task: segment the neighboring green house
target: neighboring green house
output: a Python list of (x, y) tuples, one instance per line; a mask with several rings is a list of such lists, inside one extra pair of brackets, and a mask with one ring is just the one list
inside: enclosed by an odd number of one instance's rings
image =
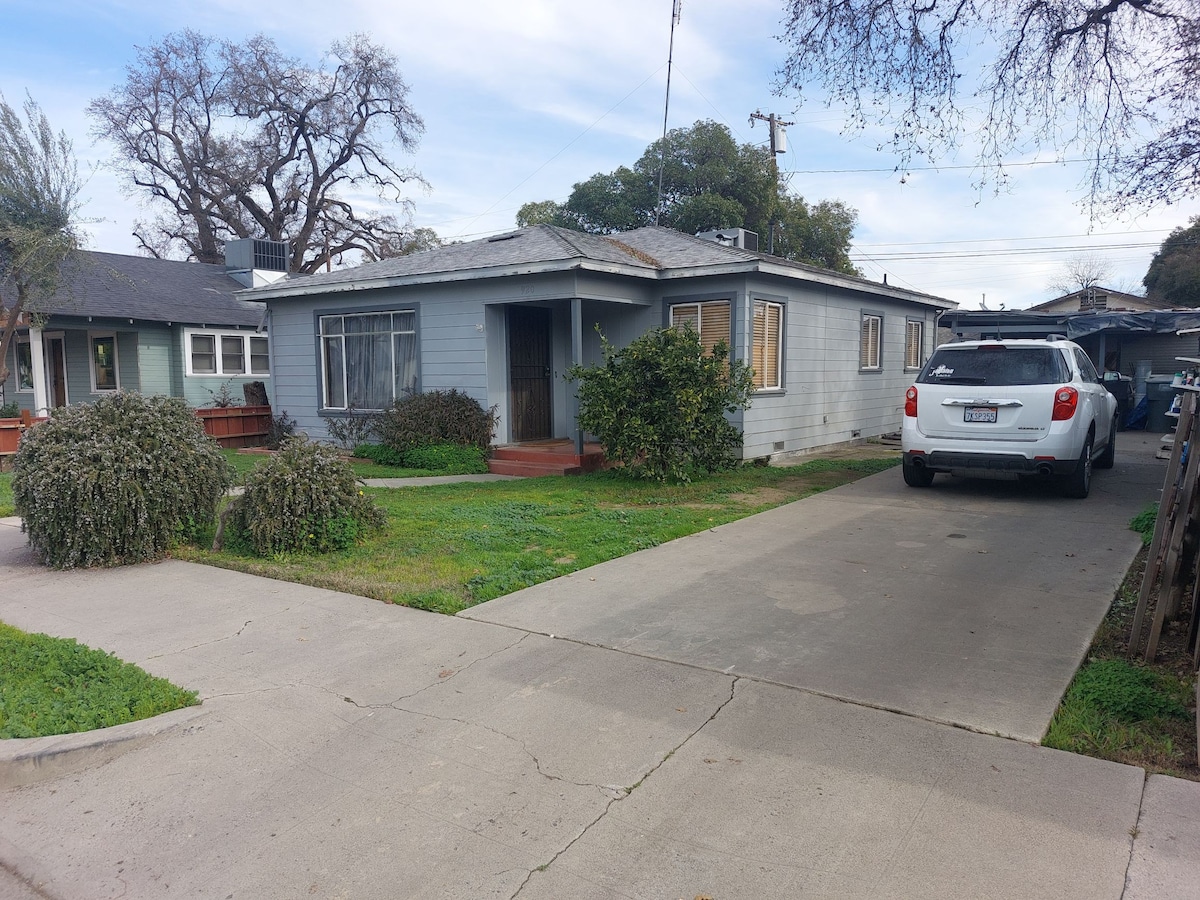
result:
[(756, 388), (750, 409), (732, 415), (744, 435), (743, 458), (781, 456), (900, 429), (905, 389), (932, 349), (938, 313), (956, 304), (933, 296), (758, 253), (755, 235), (736, 228), (694, 237), (656, 226), (602, 237), (539, 224), (492, 237), (336, 271), (280, 281), (243, 295), (267, 302), (273, 343), (274, 400), (313, 438), (326, 438), (329, 420), (386, 407), (407, 392), (457, 388), (498, 411), (497, 444), (569, 439), (582, 451), (574, 386), (565, 378), (571, 363), (594, 364), (602, 359), (600, 333), (618, 347), (655, 327), (692, 323), (706, 345), (722, 340), (755, 369)]
[(241, 289), (282, 277), (282, 272), (268, 272), (246, 257), (249, 252), (274, 246), (261, 241), (235, 242), (226, 250), (231, 263), (238, 256), (244, 265), (222, 266), (85, 251), (64, 272), (60, 291), (45, 313), (26, 321), (17, 331), (7, 364), (11, 374), (3, 386), (3, 400), (40, 415), (53, 408), (92, 400), (117, 389), (180, 397), (195, 407), (212, 406), (217, 395), (229, 394), (242, 404), (244, 383), (262, 381), (271, 397), (270, 347), (265, 325), (265, 305), (234, 296)]

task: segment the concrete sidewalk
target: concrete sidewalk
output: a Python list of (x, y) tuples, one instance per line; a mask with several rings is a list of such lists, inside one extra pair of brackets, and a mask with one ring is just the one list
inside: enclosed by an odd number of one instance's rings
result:
[[(487, 622), (443, 617), (336, 593), (178, 562), (113, 570), (58, 573), (32, 566), (17, 528), (0, 526), (0, 619), (29, 630), (76, 637), (202, 693), (197, 716), (109, 761), (0, 792), (0, 897), (122, 897), (587, 898), (995, 897), (1100, 898), (1200, 897), (1200, 786), (940, 723), (914, 709), (898, 715), (875, 695), (845, 703), (810, 684), (791, 686), (749, 668), (812, 675), (812, 667), (784, 665), (756, 625), (697, 659), (654, 659), (639, 646), (614, 649)], [(833, 524), (876, 565), (876, 548), (863, 546), (862, 512), (946, 521), (937, 553), (957, 553), (951, 511), (971, 496), (957, 484), (923, 495), (916, 506), (891, 488), (892, 471), (788, 508)], [(1052, 565), (1101, 588), (1117, 578), (1127, 546), (1089, 541), (1083, 557), (1034, 556), (1021, 570), (1022, 594), (1034, 594)], [(1026, 531), (1063, 526), (1056, 503), (1002, 492), (979, 518), (1008, 517)], [(1097, 480), (1097, 499), (1140, 509), (1136, 473), (1120, 469)], [(612, 576), (594, 571), (554, 582), (565, 605), (602, 602), (587, 588)], [(518, 595), (480, 608), (476, 615), (516, 616), (543, 597)], [(890, 665), (884, 648), (867, 640), (847, 647), (862, 669)], [(934, 584), (940, 572), (916, 565), (888, 575), (894, 596), (909, 596), (908, 571)], [(944, 622), (908, 630), (908, 652), (922, 657), (921, 636), (949, 644)], [(653, 585), (662, 557), (640, 554), (627, 559)], [(949, 696), (924, 661), (918, 697)], [(963, 602), (991, 600), (1000, 563), (996, 567)], [(999, 692), (1021, 686), (1005, 665), (994, 665)], [(1020, 697), (980, 713), (980, 721), (999, 721)], [(604, 603), (625, 603), (612, 618), (641, 613), (614, 590)], [(811, 588), (796, 582), (791, 596), (802, 605)], [(676, 570), (695, 590), (705, 579)], [(983, 555), (1002, 554), (998, 536)], [(672, 645), (660, 623), (659, 645)]]

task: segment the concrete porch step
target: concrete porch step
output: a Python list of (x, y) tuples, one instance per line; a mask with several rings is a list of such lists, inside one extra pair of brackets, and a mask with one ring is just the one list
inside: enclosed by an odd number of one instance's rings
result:
[(584, 470), (581, 466), (568, 463), (558, 463), (546, 460), (530, 461), (515, 459), (493, 458), (488, 460), (488, 469), (491, 474), (513, 475), (527, 477), (537, 477), (551, 475), (561, 476), (582, 474)]

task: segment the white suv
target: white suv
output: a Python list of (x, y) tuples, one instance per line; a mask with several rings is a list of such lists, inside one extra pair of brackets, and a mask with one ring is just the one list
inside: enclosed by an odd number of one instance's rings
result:
[(983, 340), (946, 344), (938, 347), (906, 393), (902, 431), (903, 475), (908, 486), (927, 487), (938, 472), (975, 477), (1014, 478), (1021, 476), (1042, 476), (1059, 478), (1068, 497), (1083, 498), (1089, 493), (1093, 463), (1101, 469), (1114, 466), (1118, 403), (1105, 387), (1086, 353), (1074, 342), (1053, 338), (1046, 340)]

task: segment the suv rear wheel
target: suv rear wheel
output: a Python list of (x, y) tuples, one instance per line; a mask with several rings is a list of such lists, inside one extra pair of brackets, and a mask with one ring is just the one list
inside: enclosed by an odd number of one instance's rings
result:
[(1066, 497), (1077, 499), (1084, 499), (1089, 495), (1092, 470), (1092, 459), (1093, 437), (1089, 435), (1083, 447), (1079, 461), (1074, 472), (1064, 477), (1063, 490)]
[(933, 481), (935, 473), (930, 469), (913, 465), (907, 456), (902, 459), (902, 467), (903, 477), (906, 484), (911, 487), (927, 487), (931, 485)]

